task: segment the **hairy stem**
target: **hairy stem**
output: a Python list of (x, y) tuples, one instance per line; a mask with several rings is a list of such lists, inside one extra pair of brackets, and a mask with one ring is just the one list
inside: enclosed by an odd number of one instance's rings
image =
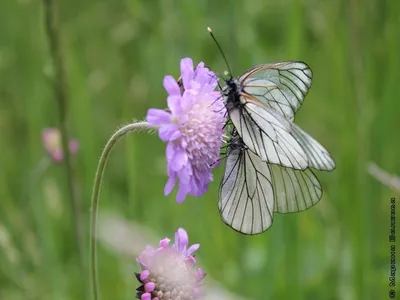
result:
[(90, 269), (93, 295), (93, 299), (97, 300), (99, 299), (98, 282), (97, 261), (96, 252), (97, 226), (97, 219), (99, 200), (100, 191), (102, 179), (107, 161), (113, 147), (123, 136), (129, 133), (134, 131), (146, 129), (150, 130), (156, 128), (145, 122), (137, 122), (125, 126), (120, 129), (110, 138), (105, 147), (100, 158), (96, 172), (92, 195), (91, 204), (90, 217), (91, 215), (90, 226)]
[(59, 23), (59, 19), (56, 0), (43, 0), (44, 6), (44, 18), (46, 31), (50, 49), (50, 53), (53, 61), (55, 71), (54, 90), (55, 98), (58, 104), (59, 124), (62, 140), (62, 147), (64, 155), (64, 162), (67, 180), (67, 186), (73, 219), (76, 243), (80, 259), (80, 262), (83, 267), (84, 261), (84, 226), (80, 198), (77, 197), (74, 182), (74, 174), (70, 154), (68, 147), (68, 128), (67, 124), (68, 104), (68, 98), (65, 67), (62, 53), (61, 36), (61, 31)]

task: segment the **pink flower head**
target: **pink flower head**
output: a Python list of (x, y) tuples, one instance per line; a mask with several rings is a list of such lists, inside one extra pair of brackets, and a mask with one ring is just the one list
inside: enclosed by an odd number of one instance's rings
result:
[(184, 58), (180, 62), (183, 91), (173, 77), (168, 75), (164, 77), (164, 87), (169, 95), (167, 99), (169, 110), (149, 109), (147, 116), (148, 123), (159, 127), (159, 136), (161, 140), (168, 143), (166, 151), (167, 167), (169, 179), (164, 190), (165, 195), (169, 195), (178, 180), (178, 191), (176, 199), (178, 203), (182, 203), (188, 194), (199, 197), (208, 189), (209, 182), (213, 179), (211, 169), (217, 166), (223, 139), (226, 110), (221, 98), (220, 92), (215, 91), (218, 81), (214, 73), (204, 66), (202, 62), (194, 69), (192, 59)]
[[(61, 162), (63, 159), (62, 143), (61, 139), (61, 135), (60, 131), (56, 128), (47, 128), (42, 131), (42, 137), (44, 148), (55, 162)], [(76, 154), (79, 148), (79, 143), (73, 139), (69, 141), (69, 150), (71, 154)]]
[(188, 247), (188, 236), (185, 230), (181, 228), (175, 233), (175, 243), (170, 247), (170, 239), (166, 238), (160, 241), (158, 249), (148, 245), (136, 260), (140, 264), (141, 272), (135, 274), (141, 285), (137, 290), (136, 298), (143, 300), (182, 299), (196, 299), (202, 296), (200, 286), (205, 274), (201, 268), (195, 269), (196, 259), (192, 255), (199, 247), (199, 243)]

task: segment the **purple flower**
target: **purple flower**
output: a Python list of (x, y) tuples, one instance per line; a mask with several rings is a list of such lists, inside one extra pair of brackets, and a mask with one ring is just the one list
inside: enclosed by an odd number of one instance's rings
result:
[[(63, 152), (62, 148), (61, 135), (60, 131), (56, 128), (47, 128), (42, 131), (42, 138), (43, 144), (45, 149), (53, 160), (55, 162), (61, 162), (63, 159)], [(69, 150), (71, 154), (76, 154), (79, 148), (79, 143), (73, 139), (69, 141)]]
[(192, 254), (199, 248), (199, 244), (192, 245), (188, 249), (188, 235), (184, 229), (179, 228), (175, 235), (175, 243), (169, 248), (170, 239), (166, 238), (160, 241), (157, 249), (149, 246), (141, 253), (137, 260), (141, 268), (141, 273), (135, 274), (141, 285), (137, 290), (136, 298), (143, 300), (182, 299), (196, 299), (202, 296), (202, 292), (200, 288), (201, 282), (205, 275), (201, 268), (195, 269), (196, 260)]
[(224, 133), (223, 127), (225, 123), (226, 110), (222, 101), (220, 92), (215, 91), (218, 81), (214, 73), (204, 66), (202, 62), (194, 69), (192, 60), (188, 58), (183, 58), (180, 63), (183, 92), (173, 76), (164, 76), (164, 86), (169, 95), (167, 99), (169, 110), (149, 109), (147, 116), (148, 123), (159, 127), (159, 136), (161, 140), (168, 143), (166, 151), (167, 167), (169, 179), (164, 190), (165, 195), (169, 195), (178, 180), (178, 191), (176, 199), (180, 204), (184, 201), (187, 194), (199, 197), (208, 189), (209, 182), (213, 179), (211, 169), (217, 166)]

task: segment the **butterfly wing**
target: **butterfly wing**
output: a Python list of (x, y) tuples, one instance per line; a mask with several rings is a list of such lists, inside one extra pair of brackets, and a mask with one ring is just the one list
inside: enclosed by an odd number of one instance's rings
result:
[(278, 164), (282, 166), (299, 170), (303, 170), (309, 167), (317, 170), (328, 171), (335, 169), (335, 163), (329, 152), (318, 142), (295, 124), (287, 120), (274, 110), (266, 106), (251, 95), (245, 94), (241, 95), (242, 106), (231, 109), (230, 114), (231, 119), (239, 134), (250, 150), (260, 156), (261, 160), (273, 164)]
[(274, 207), (275, 211), (280, 213), (297, 212), (305, 210), (315, 205), (322, 198), (322, 189), (318, 179), (317, 178), (310, 169), (302, 170), (295, 170), (277, 165), (268, 165), (271, 174), (274, 193)]
[(289, 61), (270, 64), (265, 64), (254, 67), (243, 74), (239, 79), (245, 93), (252, 95), (269, 107), (274, 109), (288, 120), (293, 121), (295, 116), (296, 111), (300, 108), (312, 84), (312, 72), (309, 66), (303, 62), (295, 61)]
[(326, 171), (330, 171), (335, 169), (335, 163), (329, 152), (318, 142), (299, 127), (295, 124), (291, 124), (292, 126), (292, 135), (298, 142), (308, 157), (309, 167), (313, 168), (317, 170)]
[(240, 107), (232, 108), (229, 113), (232, 122), (246, 146), (252, 151), (259, 156), (262, 161), (296, 169), (306, 169), (308, 166), (308, 157), (299, 143), (294, 137), (291, 132), (292, 128), (292, 123), (288, 121), (272, 109), (266, 106), (258, 100), (250, 95), (242, 95), (241, 99), (244, 103)]
[(265, 231), (272, 225), (274, 206), (274, 200), (271, 179), (271, 174), (267, 164), (263, 162), (253, 153), (243, 148), (237, 148), (233, 149), (228, 146), (228, 153), (225, 168), (224, 175), (220, 185), (218, 205), (222, 220), (228, 225), (237, 231), (247, 234), (257, 234)]

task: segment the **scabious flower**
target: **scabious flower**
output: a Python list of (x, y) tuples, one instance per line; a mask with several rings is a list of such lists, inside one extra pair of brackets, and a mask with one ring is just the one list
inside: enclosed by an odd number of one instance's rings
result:
[[(61, 162), (63, 159), (63, 154), (61, 136), (61, 132), (56, 128), (47, 128), (42, 131), (42, 138), (43, 144), (45, 149), (53, 160), (53, 161), (57, 162)], [(79, 148), (79, 144), (76, 140), (72, 139), (69, 143), (68, 147), (71, 154), (76, 154)]]
[(178, 299), (182, 300), (197, 299), (202, 296), (202, 292), (200, 288), (201, 280), (206, 276), (201, 268), (195, 269), (196, 260), (192, 254), (199, 248), (199, 244), (194, 244), (188, 248), (188, 235), (184, 229), (179, 228), (175, 235), (175, 243), (170, 247), (170, 239), (166, 238), (160, 241), (157, 249), (148, 245), (136, 260), (140, 265), (141, 269), (141, 273), (135, 273), (137, 278), (142, 285), (137, 289), (136, 298), (143, 300), (157, 300)]
[(164, 77), (164, 87), (169, 94), (167, 99), (169, 110), (149, 109), (147, 116), (147, 122), (152, 125), (159, 126), (159, 136), (161, 140), (168, 143), (166, 151), (168, 180), (164, 190), (165, 195), (169, 195), (178, 180), (178, 192), (176, 198), (177, 202), (182, 203), (188, 194), (199, 197), (208, 189), (208, 184), (213, 179), (211, 169), (217, 166), (224, 133), (223, 127), (225, 123), (226, 110), (221, 98), (220, 92), (215, 91), (218, 81), (214, 73), (204, 66), (202, 62), (194, 69), (192, 60), (188, 58), (183, 58), (180, 64), (183, 90), (178, 84), (174, 78), (169, 75)]

